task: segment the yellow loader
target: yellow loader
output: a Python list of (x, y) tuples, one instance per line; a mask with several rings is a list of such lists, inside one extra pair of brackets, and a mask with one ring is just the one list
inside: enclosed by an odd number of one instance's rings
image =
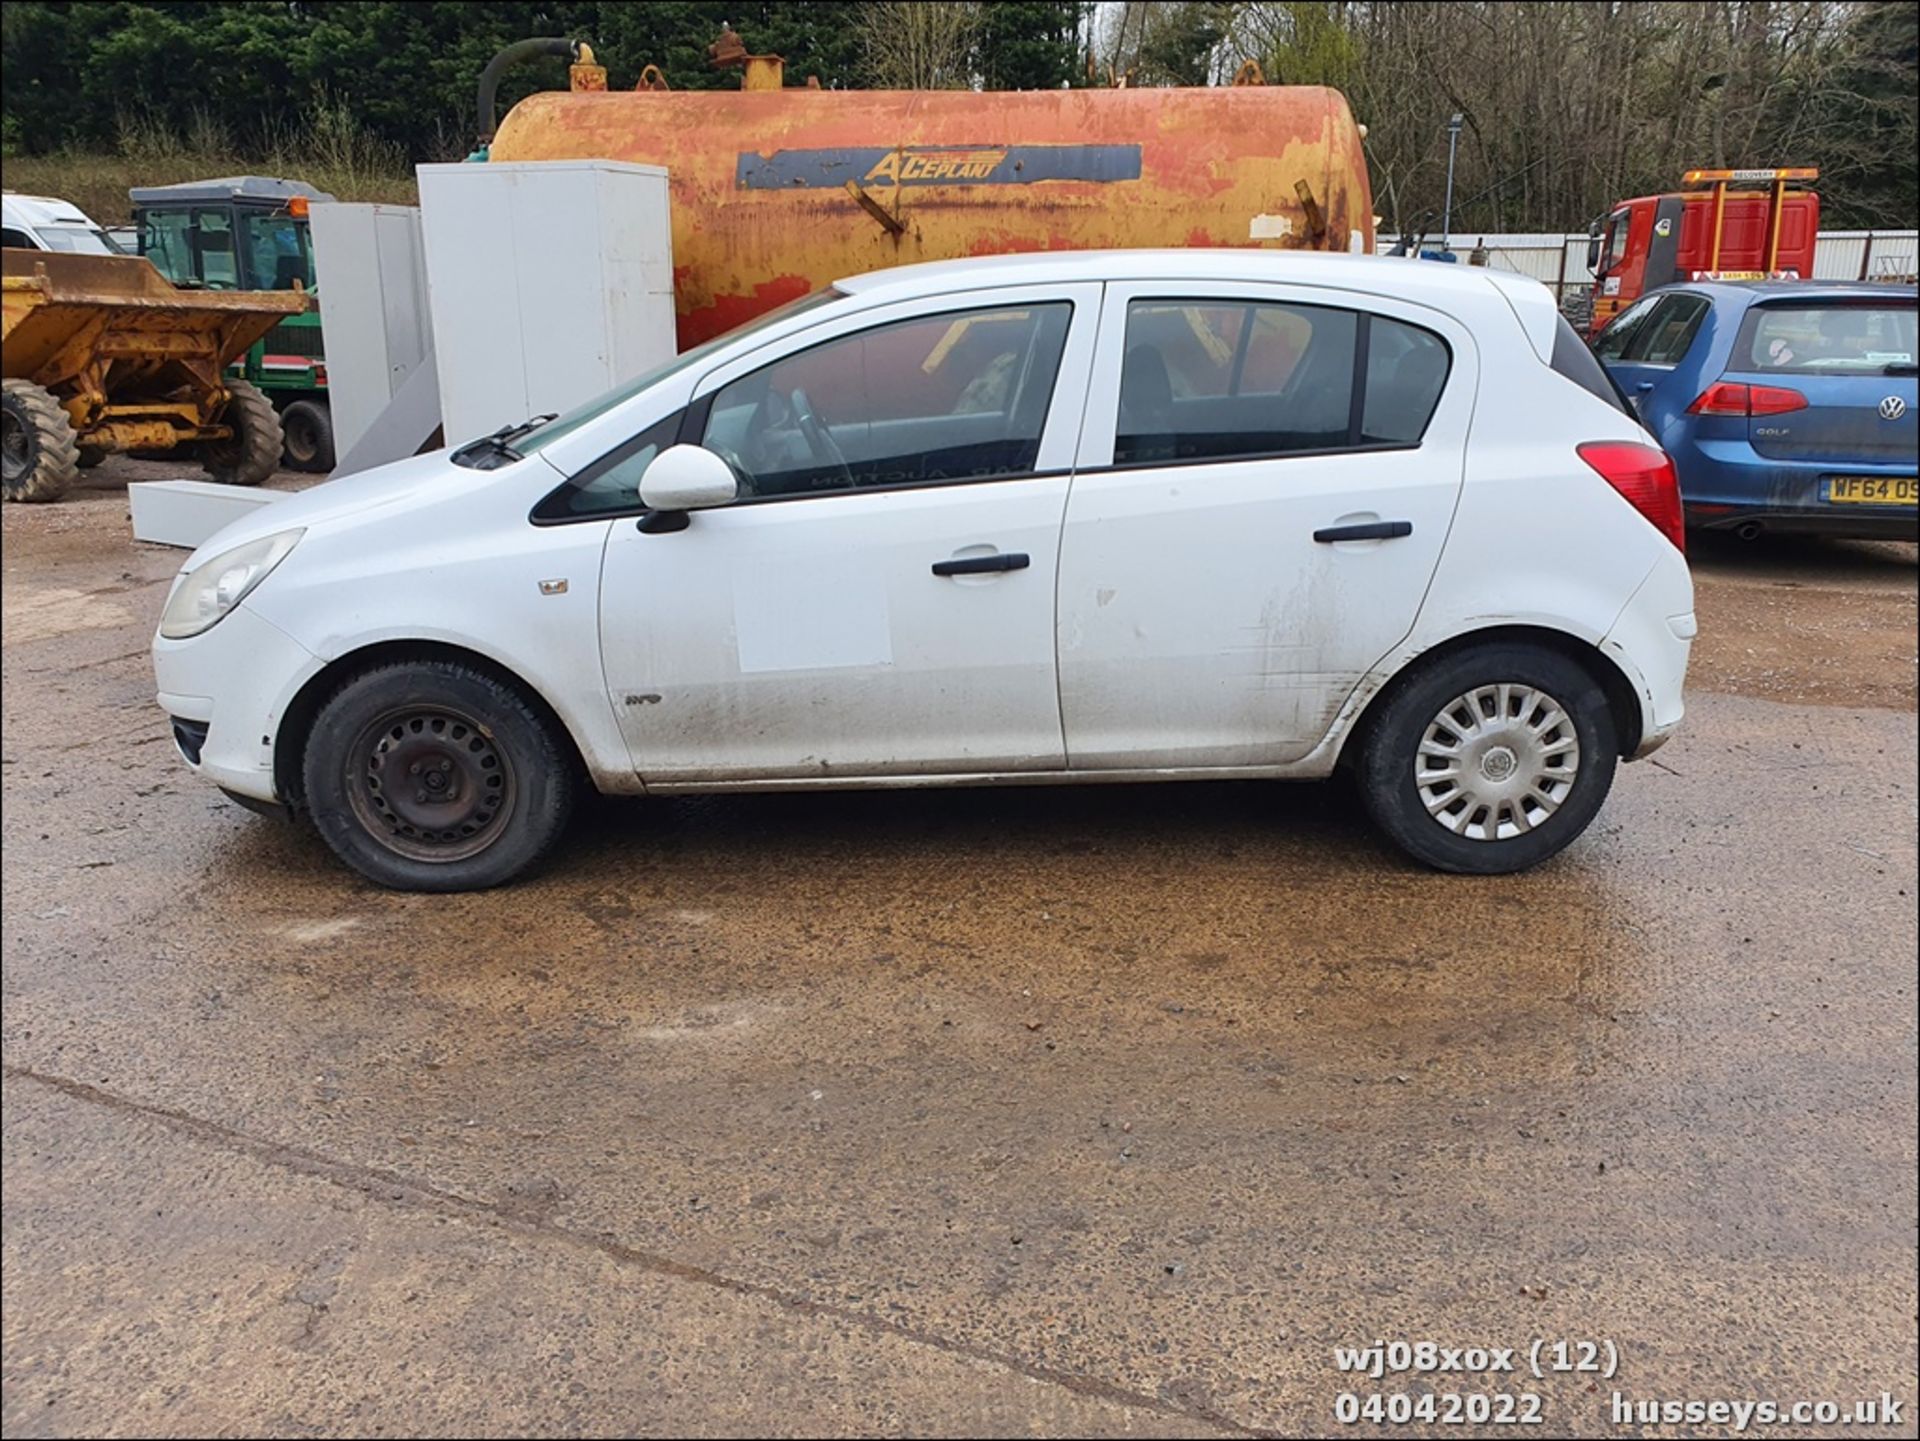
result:
[(113, 452), (190, 449), (213, 481), (257, 485), (277, 468), (283, 444), (280, 422), (269, 400), (251, 384), (226, 374), (227, 365), (283, 318), (309, 309), (312, 299), (302, 291), (236, 292), (176, 288), (144, 258), (17, 249), (0, 250), (0, 489), (8, 502), (58, 499), (80, 469)]

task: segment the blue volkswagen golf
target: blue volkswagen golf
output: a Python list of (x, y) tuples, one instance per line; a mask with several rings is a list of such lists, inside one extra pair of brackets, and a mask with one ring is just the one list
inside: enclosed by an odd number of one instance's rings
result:
[(1690, 282), (1653, 291), (1616, 317), (1593, 343), (1596, 353), (1649, 430), (1676, 462), (1689, 527), (1730, 530), (1749, 539), (1768, 531), (1901, 539), (1920, 539), (1916, 375), (1920, 373), (1915, 288), (1875, 283), (1768, 282)]

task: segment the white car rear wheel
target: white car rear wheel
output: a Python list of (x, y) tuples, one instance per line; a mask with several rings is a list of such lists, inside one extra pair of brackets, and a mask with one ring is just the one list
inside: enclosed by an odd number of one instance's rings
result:
[(1617, 729), (1607, 697), (1593, 676), (1576, 661), (1543, 646), (1497, 642), (1451, 654), (1424, 666), (1396, 687), (1366, 731), (1359, 768), (1366, 804), (1383, 831), (1411, 856), (1439, 869), (1478, 875), (1519, 871), (1547, 859), (1579, 836), (1597, 813), (1610, 788), (1618, 757)]

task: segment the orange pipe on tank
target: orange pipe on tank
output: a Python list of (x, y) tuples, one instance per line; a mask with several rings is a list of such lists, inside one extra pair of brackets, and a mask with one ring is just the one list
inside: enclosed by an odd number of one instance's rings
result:
[(543, 93), (522, 100), (502, 119), (489, 151), (494, 161), (605, 159), (663, 165), (669, 175), (680, 344), (689, 346), (841, 277), (896, 264), (1003, 252), (1149, 246), (1312, 247), (1310, 218), (1295, 187), (1304, 180), (1325, 228), (1319, 249), (1373, 251), (1372, 203), (1361, 140), (1344, 95), (1323, 87), (1237, 87), (1000, 92), (782, 91)]

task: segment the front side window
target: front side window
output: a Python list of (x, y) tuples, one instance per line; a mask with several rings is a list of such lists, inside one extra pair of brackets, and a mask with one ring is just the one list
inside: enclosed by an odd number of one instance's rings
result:
[(1624, 210), (1614, 214), (1609, 222), (1607, 251), (1600, 274), (1611, 274), (1625, 258), (1629, 242), (1631, 223), (1631, 212)]
[(1033, 470), (1071, 316), (1071, 304), (1051, 302), (937, 314), (886, 324), (816, 345), (732, 381), (713, 394), (700, 444), (727, 459), (738, 475), (743, 500), (863, 488), (947, 483), (1021, 475)]
[(1756, 371), (1876, 374), (1913, 366), (1917, 360), (1916, 307), (1869, 300), (1863, 303), (1762, 305), (1751, 311), (1735, 350), (1735, 360)]

